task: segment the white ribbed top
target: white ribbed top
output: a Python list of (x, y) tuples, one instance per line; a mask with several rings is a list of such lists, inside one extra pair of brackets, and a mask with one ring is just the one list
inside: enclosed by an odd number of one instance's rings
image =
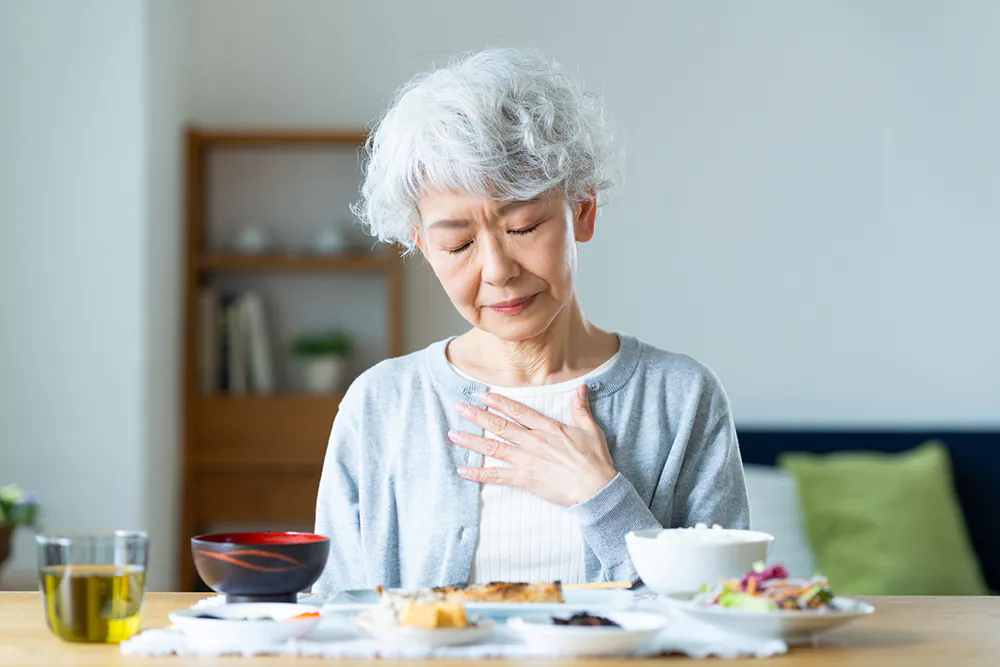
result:
[[(567, 509), (541, 499), (518, 488), (500, 485), (487, 484), (481, 486), (479, 535), (469, 579), (471, 583), (508, 582), (548, 582), (579, 583), (584, 581), (583, 539), (579, 528)], [(603, 373), (613, 364), (618, 353), (591, 373), (562, 383), (527, 387), (507, 387), (491, 386), (490, 391), (513, 399), (549, 417), (567, 424), (572, 423), (572, 404), (574, 391), (591, 377)], [(507, 462), (485, 457), (484, 467), (507, 466)], [(475, 380), (452, 365), (457, 373), (470, 380)], [(487, 431), (487, 437), (497, 437)]]

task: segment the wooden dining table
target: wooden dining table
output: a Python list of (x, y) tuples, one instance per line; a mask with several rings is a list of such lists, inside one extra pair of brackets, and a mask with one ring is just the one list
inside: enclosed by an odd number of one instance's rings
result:
[[(1000, 665), (1000, 597), (959, 598), (955, 597), (871, 597), (865, 599), (876, 607), (875, 614), (821, 635), (814, 646), (793, 648), (786, 654), (767, 659), (783, 667), (871, 666), (956, 667), (968, 665)], [(220, 665), (274, 665), (291, 663), (315, 663), (321, 659), (271, 656), (182, 658), (177, 656), (150, 657), (122, 655), (116, 645), (65, 643), (52, 635), (45, 624), (39, 593), (0, 592), (0, 667), (50, 666), (87, 667), (123, 665), (163, 666)], [(168, 625), (167, 614), (172, 610), (188, 607), (204, 595), (194, 593), (152, 593), (146, 596), (143, 612), (142, 629), (162, 627)], [(470, 662), (489, 663), (491, 667), (514, 662), (540, 667), (595, 667), (613, 662), (606, 659), (523, 659), (515, 661), (488, 659)], [(682, 655), (629, 660), (652, 666), (686, 660)], [(410, 667), (428, 664), (428, 660), (379, 660), (375, 664), (382, 667), (406, 664)], [(336, 660), (345, 666), (372, 665), (373, 660)], [(757, 658), (746, 659), (761, 664)]]

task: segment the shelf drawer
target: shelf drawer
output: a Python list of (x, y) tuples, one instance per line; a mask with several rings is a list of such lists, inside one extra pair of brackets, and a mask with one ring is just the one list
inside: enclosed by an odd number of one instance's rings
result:
[(196, 478), (195, 501), (200, 523), (205, 524), (216, 522), (274, 522), (313, 521), (321, 469), (318, 465), (314, 472), (287, 471), (221, 472), (199, 473)]
[(194, 410), (192, 459), (196, 467), (208, 467), (241, 464), (291, 465), (300, 464), (322, 466), (330, 431), (340, 400), (340, 396), (287, 396), (214, 396), (200, 397), (196, 402)]

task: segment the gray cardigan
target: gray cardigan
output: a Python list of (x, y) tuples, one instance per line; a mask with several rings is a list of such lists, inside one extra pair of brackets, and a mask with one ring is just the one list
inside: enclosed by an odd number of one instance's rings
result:
[[(348, 390), (333, 424), (318, 494), (316, 532), (332, 538), (328, 563), (313, 592), (322, 593), (381, 585), (410, 588), (466, 583), (479, 536), (479, 486), (456, 475), (457, 467), (482, 464), (482, 456), (451, 444), (445, 435), (449, 429), (483, 432), (459, 417), (454, 406), (461, 400), (482, 406), (479, 396), (487, 387), (462, 378), (448, 364), (445, 339), (413, 354), (382, 362), (361, 375)], [(588, 382), (594, 417), (606, 435), (618, 475), (591, 499), (571, 507), (585, 541), (585, 572), (588, 581), (638, 580), (626, 548), (625, 535), (633, 530), (694, 525), (698, 522), (741, 528), (749, 527), (749, 510), (740, 456), (728, 400), (713, 372), (690, 357), (661, 350), (620, 334), (620, 353), (614, 365)]]

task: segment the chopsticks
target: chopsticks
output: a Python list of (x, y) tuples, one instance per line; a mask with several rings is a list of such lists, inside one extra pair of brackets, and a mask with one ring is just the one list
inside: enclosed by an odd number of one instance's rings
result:
[(633, 586), (632, 582), (624, 581), (615, 581), (611, 582), (600, 582), (573, 584), (563, 584), (561, 588), (566, 589), (582, 590), (591, 589), (631, 589)]

